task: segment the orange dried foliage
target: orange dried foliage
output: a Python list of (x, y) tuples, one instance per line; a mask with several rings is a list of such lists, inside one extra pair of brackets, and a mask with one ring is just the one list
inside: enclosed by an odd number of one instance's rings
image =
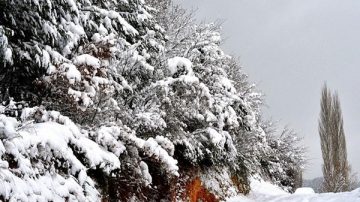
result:
[(187, 187), (187, 191), (188, 197), (190, 202), (196, 202), (200, 201), (207, 202), (216, 202), (220, 201), (215, 197), (215, 195), (211, 193), (203, 186), (202, 185), (201, 181), (198, 177), (193, 180), (193, 181), (189, 183)]

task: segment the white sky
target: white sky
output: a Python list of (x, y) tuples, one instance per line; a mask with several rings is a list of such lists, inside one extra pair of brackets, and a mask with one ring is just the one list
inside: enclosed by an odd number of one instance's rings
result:
[(226, 40), (224, 48), (228, 53), (240, 57), (240, 61), (251, 80), (257, 83), (260, 90), (266, 94), (265, 100), (268, 107), (264, 109), (265, 115), (274, 120), (280, 120), (281, 125), (287, 125), (304, 137), (304, 143), (308, 148), (309, 163), (303, 177), (310, 178), (321, 176), (321, 152), (317, 129), (321, 87), (326, 80), (329, 87), (338, 91), (343, 111), (345, 129), (347, 141), (349, 161), (354, 171), (360, 173), (360, 158), (356, 155), (360, 154), (360, 59), (360, 0), (354, 0), (200, 0), (175, 0), (187, 8), (197, 8), (197, 19), (209, 21), (220, 19), (225, 20), (223, 27), (223, 36)]

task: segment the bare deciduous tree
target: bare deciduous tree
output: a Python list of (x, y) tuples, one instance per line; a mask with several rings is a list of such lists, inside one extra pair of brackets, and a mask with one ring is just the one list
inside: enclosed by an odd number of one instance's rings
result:
[(321, 104), (321, 109), (319, 123), (319, 132), (321, 143), (321, 147), (323, 159), (323, 172), (324, 180), (322, 188), (324, 192), (336, 192), (349, 191), (350, 187), (350, 178), (349, 180), (350, 167), (347, 160), (347, 155), (345, 135), (343, 125), (343, 121), (339, 98), (336, 92), (333, 96), (325, 84), (322, 91)]

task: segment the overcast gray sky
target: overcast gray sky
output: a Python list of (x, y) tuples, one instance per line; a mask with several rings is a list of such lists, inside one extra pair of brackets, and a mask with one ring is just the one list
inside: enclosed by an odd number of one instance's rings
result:
[(264, 109), (266, 116), (279, 121), (283, 125), (288, 125), (304, 137), (304, 143), (308, 148), (309, 162), (304, 177), (309, 178), (321, 176), (321, 153), (319, 139), (317, 131), (317, 122), (320, 109), (319, 104), (321, 87), (325, 80), (330, 88), (338, 91), (343, 109), (344, 123), (347, 141), (349, 161), (354, 171), (360, 173), (360, 107), (360, 15), (360, 0), (354, 0), (201, 0), (175, 0), (187, 8), (198, 8), (197, 19), (209, 21), (220, 19), (225, 20), (223, 27), (223, 36), (226, 40), (223, 48), (229, 53), (240, 57), (240, 61), (252, 81), (258, 84), (258, 88), (266, 94), (266, 102), (268, 107)]

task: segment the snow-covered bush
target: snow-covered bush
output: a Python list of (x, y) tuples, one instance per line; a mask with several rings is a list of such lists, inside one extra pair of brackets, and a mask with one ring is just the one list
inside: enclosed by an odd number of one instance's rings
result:
[[(111, 117), (115, 117), (114, 109), (118, 109), (115, 99), (116, 95), (122, 94), (124, 89), (131, 91), (141, 85), (145, 85), (151, 81), (148, 77), (154, 70), (154, 55), (162, 51), (160, 26), (156, 25), (143, 2), (135, 1), (110, 1), (106, 3), (99, 3), (95, 1), (66, 1), (60, 2), (15, 0), (17, 1), (6, 1), (4, 7), (0, 8), (1, 18), (1, 30), (8, 29), (12, 36), (1, 31), (1, 47), (8, 62), (15, 61), (11, 66), (4, 67), (2, 85), (5, 90), (9, 88), (17, 88), (9, 91), (10, 96), (36, 102), (33, 104), (43, 104), (49, 108), (59, 110), (79, 122), (84, 123), (91, 123), (98, 114), (105, 114)], [(80, 113), (87, 117), (87, 120), (78, 120), (75, 114)], [(24, 92), (32, 98), (23, 97)], [(33, 83), (35, 88), (28, 89)]]
[(283, 129), (280, 134), (276, 134), (276, 129), (272, 126), (268, 124), (263, 126), (266, 132), (269, 148), (262, 156), (261, 163), (263, 168), (270, 178), (274, 183), (288, 191), (294, 192), (298, 188), (302, 186), (302, 170), (304, 169), (305, 161), (305, 148), (299, 144), (301, 140), (294, 131), (287, 128)]
[[(155, 139), (151, 138), (145, 140), (137, 137), (129, 128), (120, 125), (112, 126), (103, 126), (98, 129), (88, 130), (81, 129), (68, 118), (55, 111), (48, 111), (37, 108), (24, 108), (20, 122), (13, 118), (0, 115), (1, 136), (0, 147), (1, 166), (0, 173), (2, 181), (0, 195), (6, 200), (22, 200), (29, 195), (33, 200), (37, 199), (41, 201), (66, 199), (84, 201), (97, 201), (101, 198), (106, 198), (109, 193), (115, 194), (119, 197), (126, 193), (133, 195), (140, 194), (138, 188), (150, 188), (152, 183), (152, 177), (147, 163), (158, 166), (165, 178), (176, 178), (179, 174), (177, 162), (168, 151), (174, 147), (171, 142), (160, 136)], [(113, 183), (120, 179), (124, 180), (117, 186), (108, 183)], [(127, 193), (130, 189), (133, 192)]]
[[(216, 150), (209, 146), (212, 140), (198, 134), (208, 126), (215, 132), (226, 133), (231, 142), (222, 149), (225, 153), (219, 153), (223, 157), (228, 157), (235, 150), (235, 157), (225, 159), (233, 169), (245, 178), (249, 175), (259, 175), (272, 180), (276, 183), (291, 190), (297, 186), (304, 162), (303, 149), (297, 146), (298, 140), (295, 133), (287, 131), (279, 138), (265, 127), (261, 119), (261, 113), (262, 95), (256, 91), (255, 86), (247, 81), (247, 75), (243, 73), (238, 62), (230, 56), (225, 54), (221, 49), (220, 25), (216, 24), (195, 25), (192, 14), (177, 6), (171, 6), (171, 2), (164, 0), (152, 4), (168, 11), (157, 14), (161, 25), (165, 27), (168, 40), (165, 46), (168, 59), (173, 63), (178, 60), (179, 55), (189, 59), (192, 64), (193, 75), (198, 79), (198, 86), (204, 86), (199, 101), (191, 97), (186, 103), (191, 103), (181, 108), (176, 101), (177, 105), (168, 107), (174, 110), (178, 117), (183, 117), (190, 113), (193, 117), (184, 117), (185, 121), (178, 121), (182, 119), (174, 118), (177, 122), (170, 128), (181, 128), (183, 134), (187, 132), (185, 126), (192, 125), (196, 132), (190, 135), (191, 139), (174, 142), (182, 155), (189, 159), (207, 159), (206, 156), (210, 156), (210, 162), (218, 160), (223, 163), (224, 159), (216, 157)], [(187, 95), (192, 96), (196, 94), (191, 88), (181, 87), (192, 93), (179, 96), (181, 100), (186, 99)], [(197, 115), (197, 110), (190, 112), (198, 102), (200, 107), (199, 111), (201, 116)], [(175, 75), (179, 69), (169, 68), (171, 75)], [(166, 94), (179, 87), (178, 83), (175, 88), (167, 88)], [(186, 66), (187, 62), (180, 62), (180, 66)], [(168, 96), (165, 100), (177, 100)], [(211, 135), (207, 137), (221, 137), (217, 135)], [(234, 149), (229, 149), (229, 145), (233, 145)], [(166, 112), (168, 118), (171, 112)], [(274, 142), (280, 143), (275, 147)], [(187, 72), (185, 67), (183, 74)]]
[(26, 112), (22, 115), (23, 121), (18, 121), (14, 118), (0, 115), (1, 135), (0, 147), (1, 165), (0, 173), (1, 183), (1, 189), (0, 194), (3, 199), (7, 201), (19, 200), (26, 201), (28, 200), (33, 201), (63, 200), (94, 201), (99, 200), (101, 196), (93, 179), (88, 176), (88, 170), (98, 168), (102, 170), (109, 175), (112, 171), (120, 167), (120, 161), (114, 154), (103, 149), (96, 143), (88, 138), (86, 133), (81, 132), (68, 118), (62, 116), (55, 112), (50, 112), (43, 114), (43, 119), (53, 120), (51, 122), (35, 123), (33, 119), (29, 119), (26, 114), (31, 113), (32, 109), (25, 109)]
[[(221, 46), (220, 26), (216, 23), (196, 24), (192, 14), (168, 0), (155, 1), (129, 0), (124, 1), (70, 0), (64, 1), (8, 0), (0, 2), (0, 100), (4, 106), (0, 106), (0, 200), (20, 200), (26, 197), (39, 201), (58, 200), (82, 201), (117, 200), (127, 201), (172, 200), (204, 199), (208, 197), (222, 199), (240, 192), (247, 193), (249, 188), (248, 176), (259, 174), (285, 186), (292, 186), (293, 177), (287, 173), (301, 164), (298, 154), (277, 153), (284, 151), (288, 152), (297, 147), (285, 147), (292, 143), (291, 138), (277, 139), (267, 132), (260, 119), (262, 97), (250, 83), (236, 60), (222, 51)], [(197, 198), (199, 190), (213, 195)]]

